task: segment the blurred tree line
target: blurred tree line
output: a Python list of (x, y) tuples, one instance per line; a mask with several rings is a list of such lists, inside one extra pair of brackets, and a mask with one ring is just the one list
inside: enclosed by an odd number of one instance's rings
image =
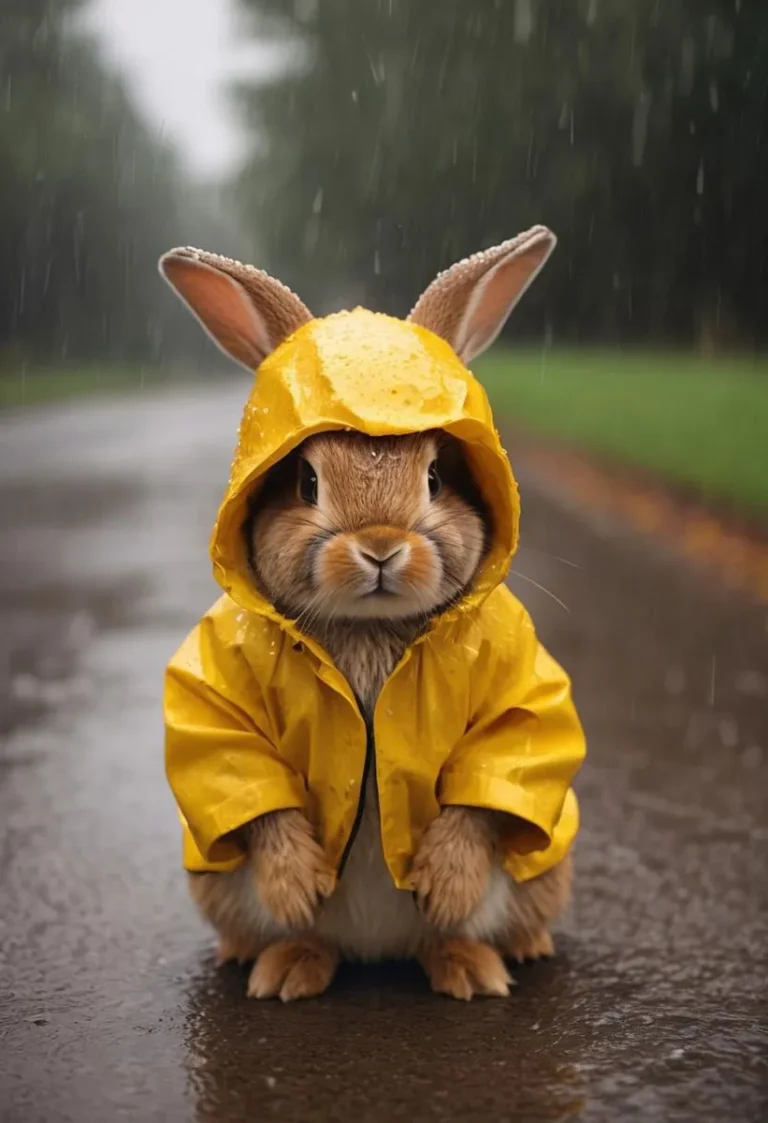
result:
[(239, 0), (252, 34), (292, 46), (295, 65), (276, 79), (237, 91), (253, 139), (252, 153), (238, 183), (240, 202), (263, 246), (267, 263), (319, 312), (358, 300), (402, 315), (439, 267), (541, 220), (554, 228), (562, 241), (542, 283), (526, 298), (523, 331), (542, 338), (696, 343), (701, 348), (762, 345), (768, 336), (768, 3), (761, 0), (245, 0)]
[(77, 21), (85, 5), (79, 0), (2, 0), (0, 7), (0, 368), (16, 369), (20, 363), (45, 363), (86, 359), (157, 360), (199, 347), (199, 334), (156, 276), (158, 253), (173, 244), (198, 238), (220, 243), (224, 236), (203, 193), (190, 190), (170, 148), (149, 130), (133, 107), (122, 83), (101, 60)]

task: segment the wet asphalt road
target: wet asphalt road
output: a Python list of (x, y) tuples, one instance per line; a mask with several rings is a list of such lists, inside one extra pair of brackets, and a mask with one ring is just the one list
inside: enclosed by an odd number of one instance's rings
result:
[(245, 1001), (243, 973), (212, 966), (212, 941), (185, 899), (174, 810), (163, 778), (160, 691), (166, 658), (216, 593), (207, 564), (207, 536), (226, 475), (245, 387), (232, 383), (0, 417), (0, 723), (0, 1119), (14, 1123), (293, 1120), (681, 1120), (759, 1120), (768, 1112), (768, 611), (725, 592), (649, 544), (573, 509), (520, 469), (524, 516), (520, 572), (553, 591), (570, 612), (519, 576), (511, 584), (534, 613), (541, 635), (571, 672), (590, 741), (590, 758), (578, 784), (583, 810), (576, 903), (562, 926), (557, 960), (517, 971), (520, 985), (509, 999), (460, 1004), (432, 996), (416, 968), (347, 969), (327, 997), (289, 1007)]

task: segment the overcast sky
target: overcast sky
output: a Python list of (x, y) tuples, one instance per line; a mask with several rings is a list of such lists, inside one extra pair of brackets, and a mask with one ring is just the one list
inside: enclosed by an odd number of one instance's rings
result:
[(257, 43), (239, 44), (234, 0), (94, 0), (87, 22), (98, 34), (109, 57), (126, 73), (140, 107), (179, 147), (191, 170), (206, 177), (229, 171), (242, 151), (242, 136), (225, 98), (226, 80), (236, 75), (256, 75), (279, 65), (275, 50)]

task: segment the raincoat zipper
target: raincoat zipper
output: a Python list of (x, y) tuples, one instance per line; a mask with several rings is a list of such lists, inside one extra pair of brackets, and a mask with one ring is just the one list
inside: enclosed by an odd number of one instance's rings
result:
[(375, 757), (375, 750), (372, 726), (366, 720), (366, 752), (361, 782), (360, 794), (354, 820), (350, 834), (344, 848), (337, 870), (337, 879), (340, 880), (361, 825), (364, 812), (368, 781), (371, 765)]

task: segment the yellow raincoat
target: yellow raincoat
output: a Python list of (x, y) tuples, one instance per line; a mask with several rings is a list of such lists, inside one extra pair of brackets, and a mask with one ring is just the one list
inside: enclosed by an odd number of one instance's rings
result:
[(570, 848), (578, 828), (578, 806), (570, 784), (584, 757), (584, 737), (571, 700), (569, 678), (538, 642), (528, 613), (502, 583), (517, 544), (519, 505), (516, 485), (494, 426), (486, 394), (448, 344), (423, 327), (359, 309), (306, 323), (262, 363), (245, 409), (227, 491), (210, 542), (215, 575), (224, 592), (183, 644), (168, 666), (165, 696), (167, 774), (182, 817), (185, 867), (192, 872), (233, 870), (245, 857), (229, 833), (262, 814), (279, 809), (303, 808), (330, 858), (340, 869), (354, 836), (368, 759), (366, 726), (350, 687), (322, 647), (302, 634), (256, 591), (248, 571), (242, 528), (248, 496), (266, 471), (307, 437), (322, 430), (355, 429), (375, 437), (441, 428), (461, 439), (471, 468), (493, 513), (493, 543), (470, 594), (439, 617), (407, 651), (382, 688), (374, 713), (374, 754), (384, 856), (396, 886), (409, 889), (409, 869), (423, 831), (444, 805), (459, 804), (491, 808), (514, 815), (504, 842), (504, 866), (517, 881), (531, 878), (556, 864)]

